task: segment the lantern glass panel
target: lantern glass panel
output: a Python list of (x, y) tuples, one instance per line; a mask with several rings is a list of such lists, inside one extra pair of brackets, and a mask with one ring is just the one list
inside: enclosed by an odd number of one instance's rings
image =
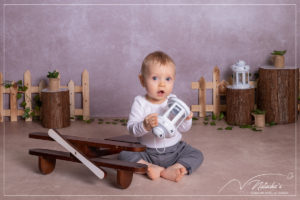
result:
[(245, 80), (246, 78), (246, 84), (250, 83), (249, 82), (249, 73), (247, 71), (246, 75)]
[(238, 75), (238, 84), (243, 84), (243, 75), (244, 74), (240, 73)]
[(176, 106), (172, 109), (167, 117), (171, 122), (181, 110), (181, 108), (180, 107), (176, 105)]
[(233, 84), (236, 84), (236, 73), (233, 73)]
[(175, 125), (176, 128), (178, 128), (178, 127), (183, 120), (185, 119), (185, 115), (184, 114), (180, 117), (179, 121), (178, 119)]

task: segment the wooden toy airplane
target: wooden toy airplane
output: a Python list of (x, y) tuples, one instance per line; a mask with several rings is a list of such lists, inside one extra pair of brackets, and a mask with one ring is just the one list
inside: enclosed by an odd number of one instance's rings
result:
[(147, 165), (106, 158), (100, 158), (103, 156), (119, 153), (124, 150), (138, 152), (145, 151), (146, 147), (138, 143), (134, 137), (126, 135), (110, 138), (103, 140), (95, 138), (87, 138), (74, 136), (62, 135), (55, 129), (49, 129), (48, 134), (41, 132), (30, 133), (29, 138), (55, 141), (65, 148), (68, 152), (45, 149), (30, 149), (28, 154), (39, 156), (38, 164), (40, 172), (44, 174), (49, 174), (55, 169), (56, 159), (75, 162), (81, 162), (99, 178), (102, 179), (105, 177), (106, 173), (101, 167), (113, 168), (117, 170), (117, 186), (125, 190), (131, 183), (134, 172), (143, 173), (147, 172)]

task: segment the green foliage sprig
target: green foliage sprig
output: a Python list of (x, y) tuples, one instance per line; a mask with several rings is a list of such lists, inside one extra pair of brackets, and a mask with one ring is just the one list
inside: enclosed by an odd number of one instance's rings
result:
[(273, 121), (269, 123), (266, 123), (266, 126), (270, 126), (269, 127), (277, 125), (277, 123)]
[(258, 109), (256, 109), (251, 112), (258, 115), (265, 114), (265, 111)]
[(270, 54), (275, 55), (279, 55), (283, 56), (286, 52), (286, 50), (282, 51), (279, 51), (275, 50)]
[[(34, 100), (35, 106), (33, 110), (28, 107), (25, 106), (27, 105), (24, 99), (20, 104), (21, 107), (24, 108), (24, 113), (22, 116), (22, 118), (27, 119), (36, 115), (36, 112), (40, 110), (41, 105), (40, 96), (38, 95), (37, 94), (34, 98)], [(18, 100), (22, 98), (23, 94), (25, 95), (26, 90), (27, 92), (28, 87), (24, 85), (23, 84), (22, 80), (20, 80), (16, 82), (10, 81), (6, 81), (3, 83), (1, 84), (5, 86), (5, 88), (16, 87), (18, 91), (16, 96)], [(29, 101), (33, 100), (28, 96), (27, 97), (31, 100)]]
[[(113, 119), (109, 121), (99, 118), (97, 123), (100, 125), (105, 124), (115, 125), (120, 124), (123, 126), (127, 126), (128, 119)], [(95, 121), (95, 118), (91, 118), (87, 120), (83, 120), (83, 116), (81, 115), (77, 116), (76, 117), (77, 120), (81, 120), (89, 124)]]
[(47, 77), (50, 78), (58, 78), (59, 72), (58, 73), (55, 69), (53, 72), (49, 72), (48, 70), (48, 74)]

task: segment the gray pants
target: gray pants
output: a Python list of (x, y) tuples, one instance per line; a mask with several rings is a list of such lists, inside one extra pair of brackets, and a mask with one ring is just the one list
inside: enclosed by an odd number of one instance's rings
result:
[[(203, 160), (203, 154), (198, 150), (194, 148), (188, 144), (182, 141), (180, 141), (175, 145), (165, 148), (165, 152), (163, 148), (158, 148), (158, 152), (155, 148), (148, 148), (143, 152), (137, 152), (123, 151), (119, 154), (118, 159), (131, 162), (137, 162), (142, 159), (147, 162), (150, 163), (161, 166), (166, 168), (175, 164), (175, 163), (179, 163), (183, 165), (187, 170), (189, 175), (190, 174), (195, 171), (201, 164)], [(163, 151), (165, 153), (158, 153)]]

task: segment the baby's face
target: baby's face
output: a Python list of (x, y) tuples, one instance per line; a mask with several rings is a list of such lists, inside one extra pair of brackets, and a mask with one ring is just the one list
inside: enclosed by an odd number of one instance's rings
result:
[(140, 76), (141, 82), (142, 84), (145, 88), (147, 92), (146, 98), (151, 102), (157, 104), (163, 103), (167, 98), (168, 95), (172, 92), (175, 79), (175, 66), (172, 64), (162, 65), (158, 63), (154, 63), (153, 65), (148, 68), (144, 76), (145, 77)]

